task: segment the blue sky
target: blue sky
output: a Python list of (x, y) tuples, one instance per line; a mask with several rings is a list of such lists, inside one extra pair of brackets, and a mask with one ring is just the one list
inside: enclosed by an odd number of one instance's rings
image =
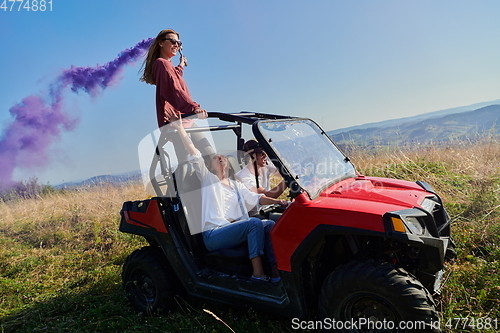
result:
[[(422, 0), (311, 0), (217, 0), (147, 1), (90, 0), (84, 1), (52, 0), (52, 11), (37, 12), (22, 10), (0, 10), (0, 42), (2, 46), (0, 57), (0, 125), (2, 129), (13, 121), (9, 109), (28, 95), (46, 95), (48, 86), (64, 70), (73, 66), (97, 66), (112, 60), (123, 50), (169, 27), (180, 32), (189, 66), (184, 74), (194, 100), (210, 111), (232, 112), (246, 110), (311, 117), (326, 130), (330, 130), (500, 99), (500, 20), (500, 1)], [(16, 169), (14, 177), (19, 180), (35, 176), (43, 183), (55, 184), (105, 174), (138, 170), (137, 146), (142, 138), (156, 128), (154, 87), (139, 81), (140, 62), (126, 68), (118, 82), (93, 98), (83, 93), (69, 94), (65, 102), (66, 111), (81, 120), (72, 131), (64, 131), (50, 149), (48, 162), (44, 165)]]

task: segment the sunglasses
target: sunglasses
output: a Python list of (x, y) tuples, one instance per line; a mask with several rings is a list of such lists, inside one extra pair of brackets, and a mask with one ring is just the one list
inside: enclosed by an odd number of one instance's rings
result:
[(178, 46), (182, 46), (182, 42), (179, 40), (178, 40), (171, 38), (164, 38), (161, 40), (167, 40), (171, 42), (173, 44), (177, 44)]
[(248, 154), (253, 155), (258, 155), (265, 156), (263, 155), (267, 156), (267, 153), (265, 151), (253, 152), (255, 151), (251, 151), (247, 152)]

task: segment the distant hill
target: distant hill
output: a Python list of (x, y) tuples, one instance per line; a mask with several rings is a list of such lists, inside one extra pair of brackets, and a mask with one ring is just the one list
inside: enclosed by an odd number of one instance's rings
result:
[(449, 114), (443, 116), (431, 117), (421, 120), (416, 120), (403, 122), (396, 125), (380, 126), (387, 122), (377, 123), (378, 127), (360, 128), (339, 132), (333, 131), (327, 132), (334, 141), (340, 145), (353, 144), (366, 146), (379, 145), (394, 145), (445, 142), (456, 139), (474, 139), (489, 134), (500, 134), (500, 105), (490, 105), (472, 111)]
[(500, 105), (500, 99), (495, 101), (476, 103), (471, 105), (452, 108), (431, 112), (426, 113), (414, 116), (401, 118), (382, 121), (380, 122), (370, 123), (329, 131), (329, 135), (333, 135), (358, 129), (379, 128), (383, 128), (401, 125), (401, 124), (419, 122), (428, 119), (442, 117), (447, 115), (460, 113), (465, 112), (473, 111), (490, 105)]
[(98, 185), (109, 184), (116, 185), (128, 182), (135, 182), (141, 180), (141, 175), (140, 171), (136, 171), (138, 172), (134, 172), (116, 175), (103, 175), (95, 176), (91, 178), (81, 181), (72, 182), (68, 182), (54, 186), (56, 188), (65, 188), (86, 187), (90, 187)]

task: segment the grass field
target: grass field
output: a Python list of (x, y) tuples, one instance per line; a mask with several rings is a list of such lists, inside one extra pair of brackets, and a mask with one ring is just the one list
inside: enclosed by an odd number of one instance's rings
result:
[[(129, 253), (146, 244), (143, 239), (118, 232), (119, 212), (123, 201), (143, 199), (147, 196), (140, 184), (130, 184), (118, 187), (108, 186), (71, 191), (52, 191), (33, 198), (0, 201), (0, 332), (260, 332), (293, 332), (291, 319), (270, 315), (246, 308), (231, 308), (188, 298), (178, 299), (179, 309), (167, 315), (154, 317), (142, 317), (132, 310), (121, 287), (121, 266)], [(414, 149), (405, 151), (398, 149), (381, 149), (369, 153), (352, 150), (351, 158), (361, 173), (368, 175), (427, 181), (440, 193), (453, 220), (453, 232), (458, 248), (458, 259), (447, 267), (444, 287), (440, 296), (436, 296), (443, 319), (443, 327), (446, 332), (500, 332), (500, 146), (497, 140), (491, 139), (480, 143), (457, 143), (447, 147)], [(458, 322), (455, 318), (470, 318)]]

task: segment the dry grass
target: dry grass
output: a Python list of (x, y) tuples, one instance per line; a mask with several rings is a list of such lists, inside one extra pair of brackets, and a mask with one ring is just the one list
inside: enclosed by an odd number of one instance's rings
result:
[(97, 187), (85, 190), (53, 192), (48, 195), (34, 199), (11, 201), (6, 203), (0, 202), (0, 229), (5, 236), (14, 238), (34, 248), (53, 248), (60, 245), (65, 249), (78, 247), (83, 244), (89, 245), (92, 241), (100, 247), (104, 247), (110, 243), (108, 228), (115, 230), (117, 218), (123, 202), (129, 200), (138, 200), (147, 196), (139, 183), (120, 187), (109, 186)]
[(145, 198), (141, 185), (129, 185), (120, 187), (97, 187), (87, 190), (55, 192), (45, 196), (32, 199), (5, 202), (0, 202), (0, 293), (1, 297), (0, 308), (0, 316), (5, 316), (52, 297), (64, 294), (76, 294), (111, 277), (110, 272), (116, 276), (116, 284), (119, 277), (120, 265), (124, 257), (124, 252), (138, 246), (141, 240), (135, 237), (120, 233), (118, 229), (119, 214), (123, 201)]

